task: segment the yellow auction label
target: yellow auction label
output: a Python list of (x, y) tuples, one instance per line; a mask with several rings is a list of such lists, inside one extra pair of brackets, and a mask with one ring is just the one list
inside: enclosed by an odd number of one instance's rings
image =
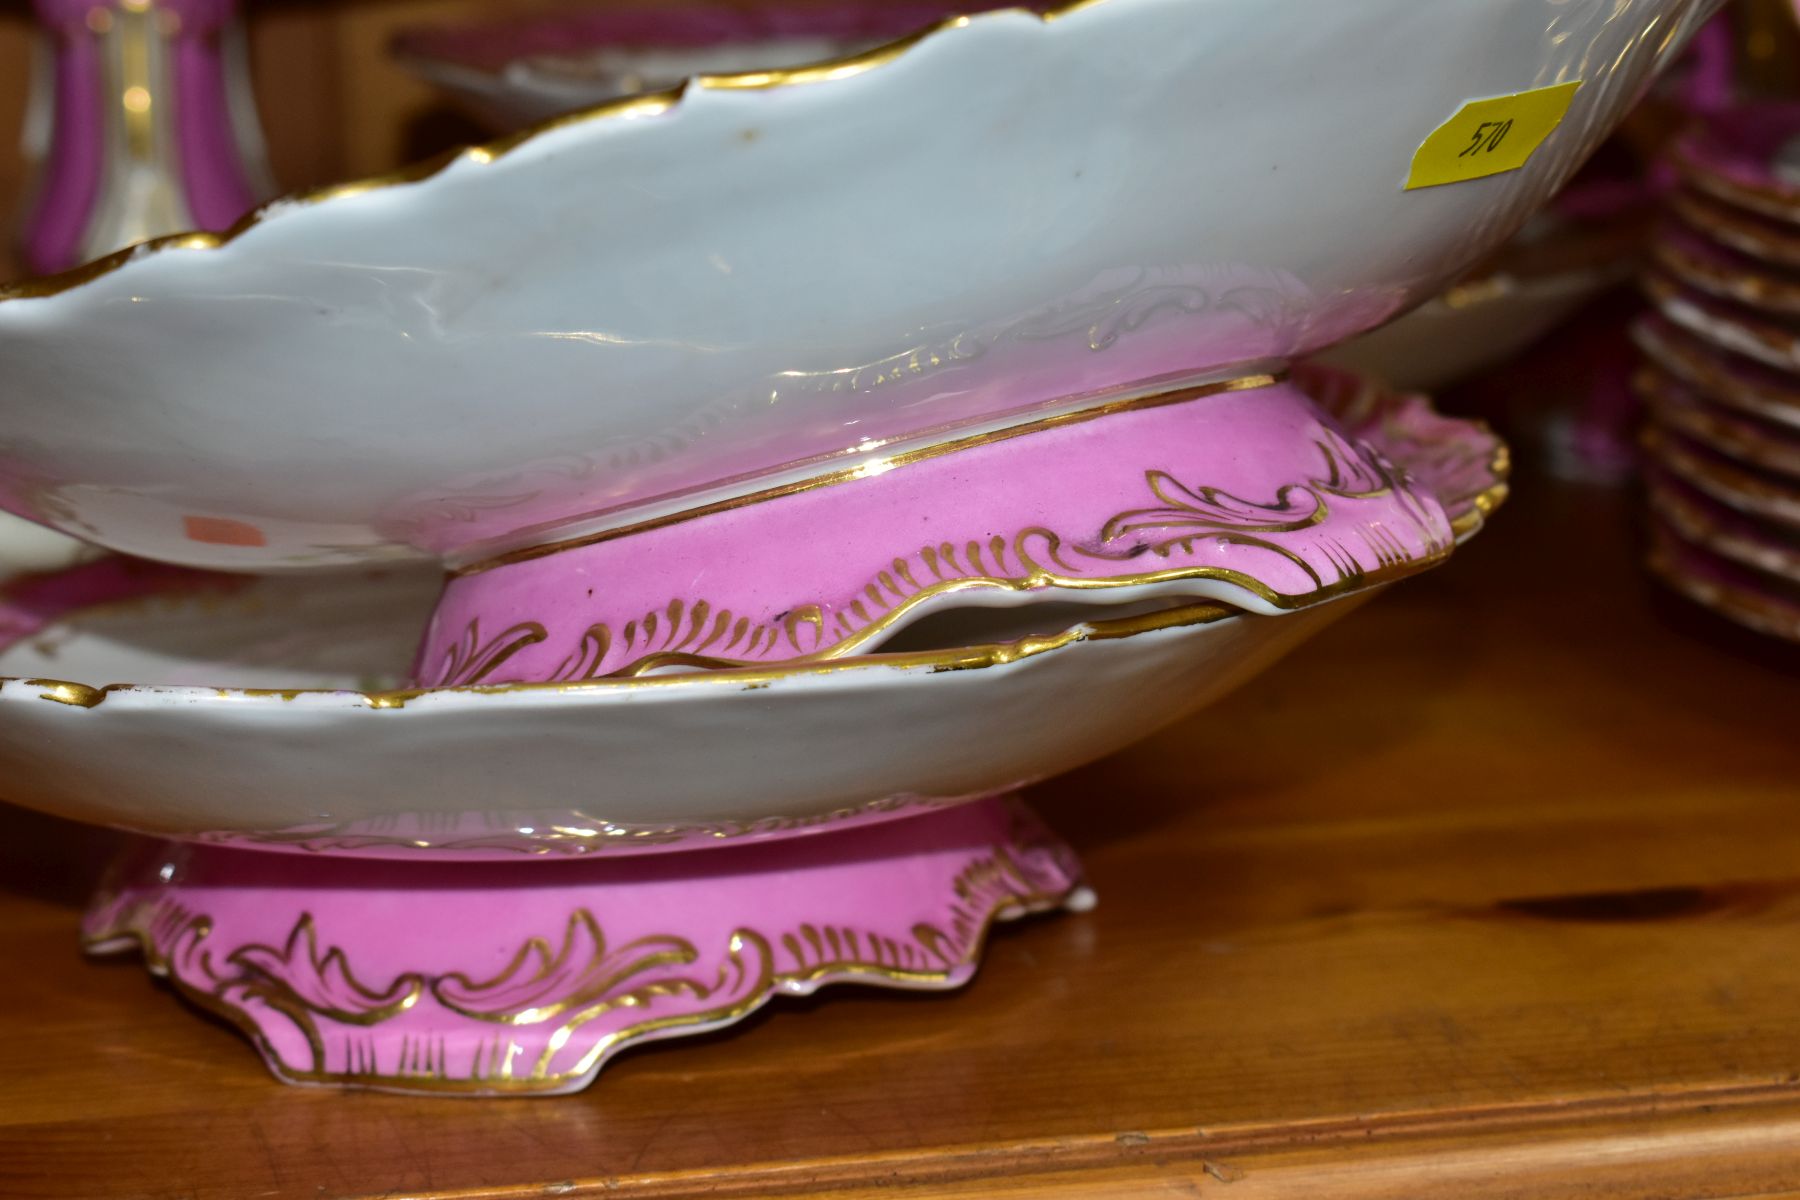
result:
[(1575, 81), (1502, 96), (1468, 101), (1424, 140), (1415, 153), (1405, 190), (1458, 183), (1519, 169), (1562, 120), (1581, 81)]

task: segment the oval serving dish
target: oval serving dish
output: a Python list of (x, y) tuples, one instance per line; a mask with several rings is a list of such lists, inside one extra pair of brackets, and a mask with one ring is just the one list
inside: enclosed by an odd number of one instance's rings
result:
[[(108, 546), (183, 564), (252, 571), (422, 557), (454, 565), (680, 513), (1044, 418), (1263, 371), (1377, 325), (1435, 292), (1504, 240), (1574, 170), (1715, 3), (1711, 0), (1622, 0), (1604, 8), (1531, 0), (1422, 5), (1413, 0), (1081, 0), (1047, 12), (984, 12), (833, 64), (692, 80), (678, 91), (634, 96), (413, 171), (276, 202), (234, 231), (166, 238), (69, 273), (12, 286), (0, 302), (0, 506)], [(1562, 119), (1518, 168), (1449, 185), (1405, 189), (1415, 151), (1471, 100), (1578, 82)]]

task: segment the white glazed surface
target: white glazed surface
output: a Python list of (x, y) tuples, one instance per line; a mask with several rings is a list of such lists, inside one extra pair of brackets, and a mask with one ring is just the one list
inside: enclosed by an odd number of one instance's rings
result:
[[(138, 686), (111, 692), (90, 708), (49, 699), (55, 685), (20, 677), (0, 680), (0, 797), (69, 818), (174, 836), (238, 835), (266, 845), (284, 831), (341, 827), (425, 830), (439, 857), (577, 853), (606, 848), (605, 839), (567, 834), (569, 827), (743, 825), (819, 818), (893, 801), (960, 799), (1054, 774), (1113, 751), (1215, 699), (1356, 603), (1355, 597), (1282, 618), (1241, 617), (1070, 645), (998, 665), (958, 670), (891, 666), (866, 658), (753, 682), (719, 672), (659, 680), (494, 691), (442, 690), (409, 697), (401, 707), (372, 708), (360, 692), (253, 693), (225, 685), (276, 686), (267, 649), (236, 663), (229, 646), (255, 646), (255, 628), (288, 630), (287, 660), (311, 666), (287, 674), (285, 686), (321, 685), (320, 650), (391, 672), (411, 648), (410, 630), (376, 603), (356, 603), (334, 616), (325, 600), (329, 585), (390, 601), (412, 585), (328, 584), (296, 603), (272, 580), (228, 596), (142, 601), (80, 615), (0, 653), (0, 674), (105, 681), (145, 668), (189, 686)], [(418, 620), (417, 602), (389, 604)], [(342, 686), (362, 682), (345, 670)]]
[[(1227, 376), (1343, 339), (1434, 293), (1508, 235), (1581, 161), (1715, 0), (1476, 0), (1423, 4), (1415, 0), (1101, 0), (1048, 22), (1018, 11), (979, 15), (865, 71), (768, 90), (691, 85), (678, 103), (636, 101), (628, 115), (569, 123), (497, 155), (464, 156), (425, 181), (285, 204), (219, 249), (164, 246), (70, 290), (0, 302), (0, 503), (109, 545), (188, 564), (258, 570), (399, 557), (470, 558), (670, 511), (788, 479), (871, 461), (944, 428), (989, 428), (1076, 396)], [(1520, 170), (1460, 184), (1403, 192), (1413, 151), (1467, 100), (1581, 79), (1566, 119)]]

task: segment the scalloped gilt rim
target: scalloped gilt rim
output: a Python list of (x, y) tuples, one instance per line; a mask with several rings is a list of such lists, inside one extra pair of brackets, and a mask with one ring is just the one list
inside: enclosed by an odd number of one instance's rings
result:
[(385, 173), (286, 194), (258, 207), (221, 232), (185, 231), (149, 239), (59, 273), (0, 284), (0, 302), (45, 298), (67, 293), (146, 257), (170, 251), (221, 249), (251, 230), (297, 208), (313, 206), (377, 190), (426, 182), (460, 162), (486, 166), (540, 137), (583, 125), (661, 115), (678, 109), (689, 90), (766, 91), (820, 84), (858, 76), (894, 61), (929, 39), (981, 20), (1018, 15), (1033, 17), (1044, 25), (1117, 0), (1066, 0), (1041, 10), (1014, 6), (947, 17), (911, 34), (855, 54), (793, 67), (695, 76), (673, 88), (626, 96), (575, 112), (559, 115), (498, 139), (456, 149)]
[(1209, 601), (1175, 606), (1145, 614), (1084, 622), (1052, 635), (1036, 635), (1012, 641), (940, 650), (886, 653), (758, 667), (730, 668), (663, 675), (615, 676), (579, 681), (444, 686), (372, 691), (323, 688), (270, 689), (117, 683), (97, 686), (67, 680), (0, 676), (0, 695), (14, 686), (39, 689), (41, 699), (80, 708), (94, 708), (113, 695), (124, 693), (289, 701), (302, 697), (349, 698), (371, 711), (401, 709), (414, 699), (442, 694), (496, 695), (523, 692), (572, 693), (700, 686), (729, 686), (749, 691), (785, 678), (877, 669), (923, 669), (935, 672), (988, 669), (1055, 651), (1079, 642), (1113, 640), (1156, 631), (1210, 623), (1247, 614), (1233, 606)]

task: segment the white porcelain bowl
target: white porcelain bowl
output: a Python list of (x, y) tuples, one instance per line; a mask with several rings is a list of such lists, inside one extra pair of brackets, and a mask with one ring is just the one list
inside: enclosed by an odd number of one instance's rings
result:
[[(425, 170), (277, 203), (234, 234), (182, 236), (8, 293), (0, 316), (0, 505), (111, 546), (175, 562), (249, 570), (419, 557), (457, 564), (838, 470), (875, 469), (900, 448), (1135, 394), (1247, 373), (1364, 331), (1434, 293), (1509, 235), (1581, 162), (1716, 0), (1460, 0), (1456, 4), (1395, 0), (1081, 0), (1046, 17), (1008, 10), (957, 20), (920, 39), (819, 68), (694, 80), (682, 92), (631, 98)], [(1406, 191), (1414, 152), (1467, 101), (1580, 80), (1565, 118), (1518, 170)]]

